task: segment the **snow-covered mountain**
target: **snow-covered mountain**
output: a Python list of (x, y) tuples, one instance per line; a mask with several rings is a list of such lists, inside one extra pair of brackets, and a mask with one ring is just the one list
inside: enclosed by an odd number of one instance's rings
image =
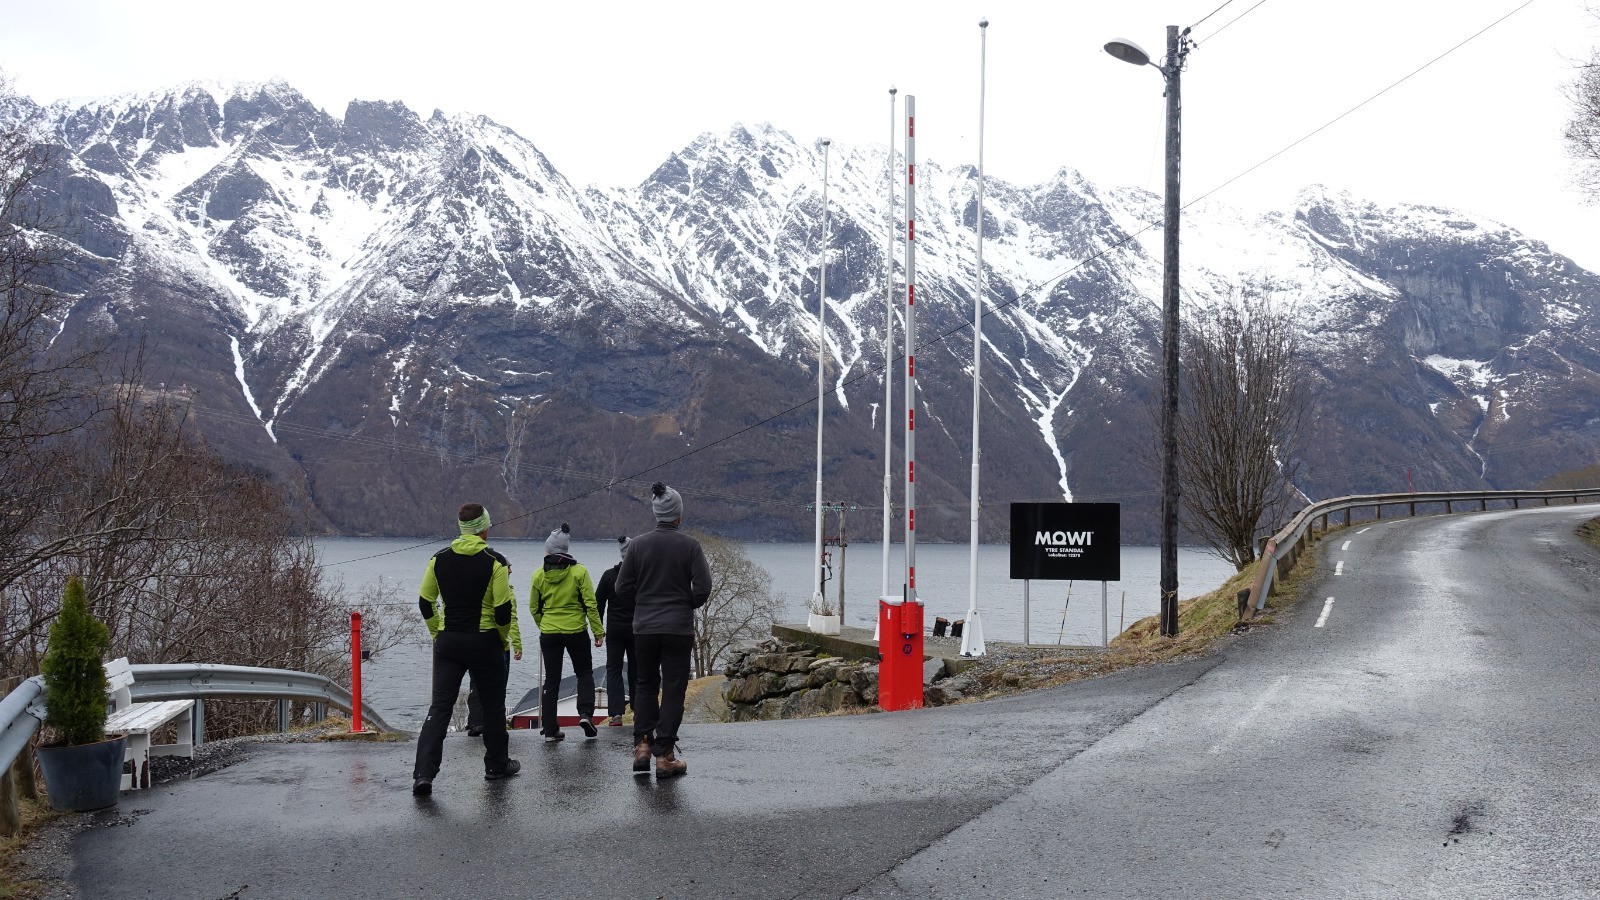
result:
[[(82, 296), (63, 328), (144, 337), (157, 375), (193, 403), (202, 426), (225, 453), (298, 482), (332, 525), (350, 533), (432, 533), (465, 495), (527, 517), (530, 534), (566, 517), (595, 535), (638, 527), (643, 483), (665, 476), (699, 497), (698, 522), (748, 536), (781, 537), (805, 532), (812, 479), (822, 148), (765, 125), (702, 135), (635, 188), (573, 187), (530, 142), (483, 116), (417, 115), (398, 103), (354, 102), (336, 119), (281, 82), (262, 85), (192, 85), (155, 95), (56, 105), (41, 112), (63, 151), (44, 191), (83, 253), (67, 287)], [(1410, 467), (1418, 488), (1525, 485), (1600, 456), (1600, 278), (1507, 227), (1428, 207), (1379, 207), (1313, 187), (1289, 210), (1257, 218), (1209, 201), (1184, 213), (1183, 282), (1187, 309), (1258, 295), (1296, 310), (1316, 374), (1318, 411), (1301, 487), (1312, 496), (1401, 486)], [(999, 536), (1009, 501), (1060, 498), (1121, 500), (1133, 541), (1150, 533), (1156, 481), (1145, 463), (1159, 339), (1160, 197), (1138, 190), (1100, 188), (1067, 168), (1039, 186), (988, 181), (983, 272), (994, 311), (984, 322), (985, 528)], [(886, 241), (892, 229), (885, 148), (832, 146), (827, 296), (828, 494), (870, 507), (881, 502)], [(919, 376), (926, 403), (918, 447), (926, 532), (964, 535), (970, 424), (976, 170), (918, 165)]]

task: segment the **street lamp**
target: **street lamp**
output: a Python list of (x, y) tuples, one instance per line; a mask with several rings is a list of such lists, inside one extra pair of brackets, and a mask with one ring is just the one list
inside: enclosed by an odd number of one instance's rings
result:
[(1155, 65), (1147, 52), (1131, 41), (1116, 38), (1103, 46), (1111, 57), (1138, 66), (1152, 65), (1160, 71), (1166, 84), (1166, 150), (1162, 317), (1163, 393), (1161, 424), (1162, 493), (1160, 552), (1160, 623), (1162, 636), (1178, 635), (1177, 521), (1179, 496), (1176, 430), (1179, 378), (1178, 330), (1179, 202), (1181, 141), (1180, 126), (1180, 99), (1181, 73), (1189, 45), (1186, 29), (1168, 25), (1165, 65)]

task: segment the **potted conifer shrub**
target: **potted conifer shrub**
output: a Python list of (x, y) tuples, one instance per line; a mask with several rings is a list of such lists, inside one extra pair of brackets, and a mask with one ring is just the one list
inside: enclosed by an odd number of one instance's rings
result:
[(125, 735), (108, 740), (104, 732), (107, 702), (107, 684), (102, 659), (109, 646), (109, 629), (91, 615), (81, 580), (72, 575), (65, 589), (62, 608), (51, 628), (41, 672), (45, 681), (46, 725), (54, 729), (59, 742), (38, 748), (37, 754), (52, 807), (58, 811), (75, 812), (109, 807), (117, 803), (125, 754)]

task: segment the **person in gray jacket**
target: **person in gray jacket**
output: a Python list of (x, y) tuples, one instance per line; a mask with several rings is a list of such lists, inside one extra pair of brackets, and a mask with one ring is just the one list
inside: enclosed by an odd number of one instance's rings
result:
[(678, 492), (657, 481), (652, 487), (652, 509), (656, 522), (655, 530), (633, 538), (623, 559), (615, 583), (616, 600), (633, 607), (633, 631), (638, 679), (633, 703), (635, 716), (633, 774), (649, 776), (652, 755), (658, 780), (685, 775), (688, 765), (677, 757), (676, 744), (683, 715), (695, 632), (695, 611), (706, 603), (712, 590), (711, 571), (700, 542), (678, 530), (682, 521), (682, 498)]

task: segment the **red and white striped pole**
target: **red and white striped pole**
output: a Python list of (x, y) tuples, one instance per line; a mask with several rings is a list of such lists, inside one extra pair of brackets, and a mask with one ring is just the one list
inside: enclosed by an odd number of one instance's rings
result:
[(916, 509), (915, 486), (915, 412), (916, 408), (915, 337), (916, 274), (915, 267), (915, 97), (906, 97), (907, 132), (906, 138), (907, 192), (905, 343), (906, 367), (906, 507), (905, 530), (906, 576), (903, 597), (880, 599), (879, 634), (880, 663), (879, 704), (886, 711), (922, 708), (924, 698), (922, 676), (924, 654), (923, 609), (917, 593), (915, 547)]
[(363, 729), (361, 715), (362, 704), (361, 677), (361, 626), (362, 616), (360, 611), (351, 611), (351, 658), (352, 672), (351, 691), (352, 697), (351, 722), (352, 733), (360, 733)]

